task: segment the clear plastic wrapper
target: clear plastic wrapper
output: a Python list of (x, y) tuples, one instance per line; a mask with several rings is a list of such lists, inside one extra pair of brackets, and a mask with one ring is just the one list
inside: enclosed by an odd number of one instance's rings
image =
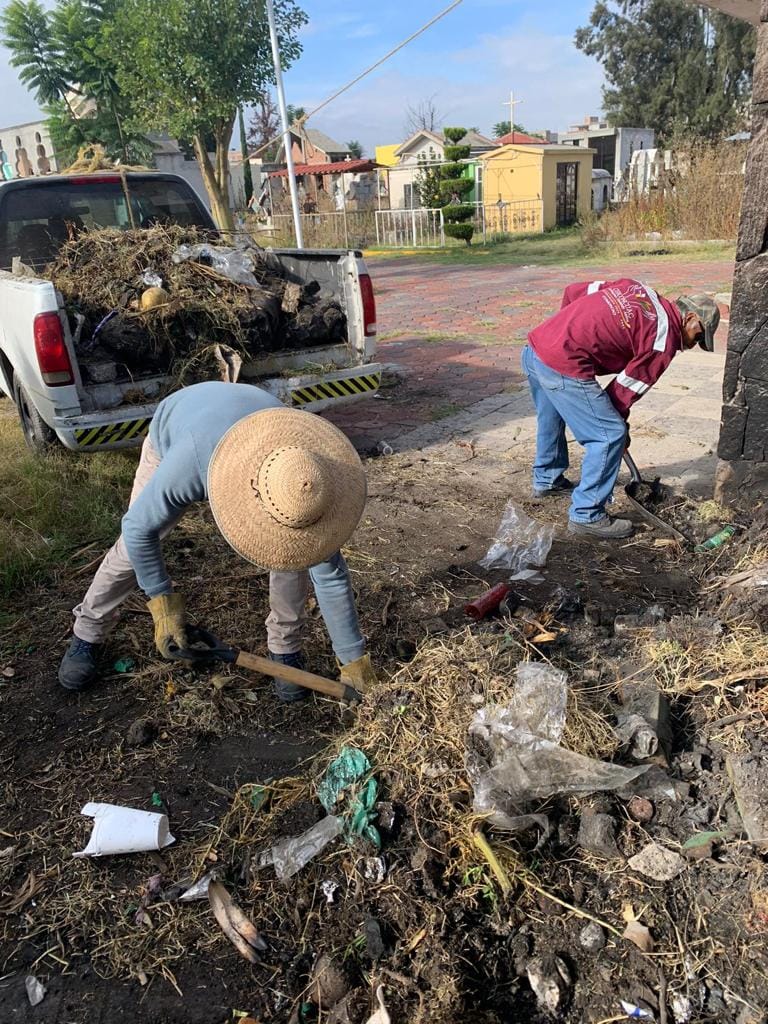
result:
[(331, 842), (341, 834), (343, 825), (342, 819), (334, 815), (328, 815), (299, 835), (281, 840), (260, 860), (262, 865), (269, 863), (273, 864), (278, 879), (285, 881), (297, 873), (326, 847)]
[(596, 760), (559, 746), (566, 720), (567, 674), (546, 664), (522, 663), (517, 667), (517, 683), (511, 699), (506, 705), (492, 705), (481, 708), (470, 723), (467, 769), (474, 792), (474, 808), (478, 813), (487, 814), (490, 823), (501, 828), (519, 831), (525, 820), (537, 817), (527, 814), (531, 801), (544, 800), (557, 794), (582, 794), (624, 786), (647, 770), (646, 766), (630, 768)]
[(509, 568), (514, 574), (529, 567), (540, 567), (544, 566), (553, 541), (554, 533), (553, 525), (540, 523), (532, 519), (520, 508), (511, 501), (505, 507), (493, 544), (479, 564), (486, 569)]
[(239, 284), (251, 287), (260, 287), (254, 275), (254, 263), (250, 254), (245, 250), (222, 246), (215, 246), (205, 243), (195, 245), (183, 244), (176, 249), (173, 255), (173, 262), (178, 264), (190, 260), (208, 265), (218, 273)]

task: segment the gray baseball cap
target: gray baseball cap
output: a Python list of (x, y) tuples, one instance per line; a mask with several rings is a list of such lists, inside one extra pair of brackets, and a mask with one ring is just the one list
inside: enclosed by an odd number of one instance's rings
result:
[(683, 316), (689, 312), (695, 313), (700, 319), (704, 327), (704, 334), (699, 340), (699, 346), (706, 351), (710, 352), (714, 351), (714, 336), (720, 320), (719, 308), (711, 296), (704, 294), (697, 294), (688, 296), (681, 296), (677, 298), (676, 303)]

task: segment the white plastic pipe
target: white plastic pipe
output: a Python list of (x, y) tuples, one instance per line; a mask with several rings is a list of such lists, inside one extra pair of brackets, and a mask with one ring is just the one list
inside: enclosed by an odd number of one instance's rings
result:
[(301, 214), (292, 153), (291, 140), (283, 82), (279, 46), (276, 29), (273, 0), (265, 0), (269, 27), (279, 111), (283, 133), (283, 141), (296, 240), (296, 248), (304, 249), (301, 220)]

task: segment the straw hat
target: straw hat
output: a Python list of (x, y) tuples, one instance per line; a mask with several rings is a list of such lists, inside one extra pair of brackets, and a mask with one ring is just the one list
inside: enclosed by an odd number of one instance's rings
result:
[(350, 538), (358, 523), (366, 501), (366, 479), (359, 456), (348, 439), (336, 427), (312, 413), (284, 408), (274, 408), (251, 414), (236, 422), (219, 441), (210, 461), (208, 472), (208, 496), (217, 526), (228, 543), (247, 560), (269, 570), (288, 571), (305, 569), (327, 560)]

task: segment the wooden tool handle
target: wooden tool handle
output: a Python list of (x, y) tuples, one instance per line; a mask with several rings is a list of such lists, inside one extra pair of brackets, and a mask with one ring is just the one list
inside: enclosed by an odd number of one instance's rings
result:
[(360, 693), (352, 687), (339, 681), (328, 679), (281, 663), (267, 658), (245, 652), (239, 650), (235, 665), (256, 671), (265, 675), (278, 677), (284, 680), (347, 702), (355, 702), (361, 699)]

